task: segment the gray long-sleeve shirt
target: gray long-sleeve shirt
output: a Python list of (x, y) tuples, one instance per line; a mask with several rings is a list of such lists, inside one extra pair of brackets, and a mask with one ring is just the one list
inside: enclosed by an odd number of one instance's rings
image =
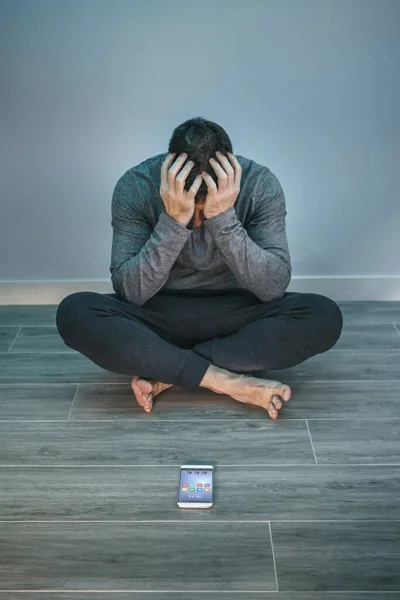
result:
[(263, 302), (282, 296), (289, 284), (291, 277), (291, 263), (286, 234), (286, 206), (284, 193), (278, 179), (268, 168), (241, 156), (235, 155), (242, 168), (240, 192), (233, 207), (205, 221), (199, 227), (193, 227), (192, 221), (185, 228), (166, 213), (160, 194), (161, 166), (168, 153), (164, 153), (150, 158), (128, 170), (117, 182), (112, 199), (112, 219), (113, 235), (110, 271), (114, 291), (122, 299), (141, 306), (162, 289), (231, 289), (244, 288), (249, 290)]

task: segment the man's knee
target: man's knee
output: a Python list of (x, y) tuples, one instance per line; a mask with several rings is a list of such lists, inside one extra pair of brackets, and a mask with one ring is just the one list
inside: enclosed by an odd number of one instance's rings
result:
[(58, 306), (56, 314), (56, 323), (57, 329), (61, 337), (65, 340), (71, 331), (74, 324), (76, 324), (83, 312), (93, 305), (93, 297), (97, 293), (84, 291), (82, 292), (77, 292), (69, 295), (62, 300)]
[(326, 343), (326, 350), (328, 350), (334, 346), (340, 338), (343, 326), (343, 317), (342, 312), (337, 303), (330, 298), (319, 294), (306, 294), (308, 302), (310, 305), (313, 316), (320, 322), (323, 333), (323, 337)]

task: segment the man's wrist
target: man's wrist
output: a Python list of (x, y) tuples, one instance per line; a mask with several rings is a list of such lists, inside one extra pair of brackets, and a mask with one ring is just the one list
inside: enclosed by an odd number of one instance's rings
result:
[(231, 208), (235, 208), (233, 207), (229, 207), (229, 208), (224, 210), (217, 213), (213, 213), (207, 216), (205, 214), (204, 216), (207, 220), (211, 220), (214, 219), (220, 215), (224, 215), (229, 212)]
[(221, 211), (217, 213), (213, 213), (207, 216), (204, 215), (207, 220), (211, 219), (215, 217), (224, 212), (227, 212), (225, 211)]

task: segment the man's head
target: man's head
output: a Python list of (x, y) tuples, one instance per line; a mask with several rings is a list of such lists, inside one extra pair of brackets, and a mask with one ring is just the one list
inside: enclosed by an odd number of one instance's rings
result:
[[(175, 129), (169, 143), (168, 152), (172, 153), (176, 152), (178, 157), (181, 153), (186, 152), (188, 156), (187, 161), (192, 160), (195, 164), (190, 171), (185, 184), (185, 190), (189, 190), (196, 176), (203, 171), (207, 172), (214, 180), (217, 184), (217, 176), (209, 162), (209, 158), (215, 158), (216, 151), (219, 151), (226, 155), (227, 151), (233, 153), (231, 141), (224, 129), (217, 124), (201, 117), (197, 117), (186, 121)], [(199, 203), (203, 202), (207, 194), (207, 186), (204, 179), (196, 195), (195, 202)]]

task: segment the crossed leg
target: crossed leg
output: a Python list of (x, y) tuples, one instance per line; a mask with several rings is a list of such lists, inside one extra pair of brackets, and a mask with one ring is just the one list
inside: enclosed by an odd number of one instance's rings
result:
[[(291, 292), (272, 302), (256, 304), (238, 312), (239, 319), (248, 321), (246, 325), (230, 335), (210, 339), (195, 345), (192, 350), (212, 362), (199, 386), (211, 389), (217, 393), (228, 394), (236, 400), (261, 406), (266, 409), (271, 419), (276, 419), (284, 401), (288, 401), (291, 396), (290, 387), (277, 381), (242, 373), (287, 368), (300, 363), (315, 355), (329, 350), (339, 340), (343, 323), (341, 311), (335, 302), (324, 296), (316, 294), (303, 294)], [(139, 404), (148, 412), (152, 410), (153, 398), (171, 385), (152, 380), (145, 380), (135, 376), (132, 381), (132, 388)]]

